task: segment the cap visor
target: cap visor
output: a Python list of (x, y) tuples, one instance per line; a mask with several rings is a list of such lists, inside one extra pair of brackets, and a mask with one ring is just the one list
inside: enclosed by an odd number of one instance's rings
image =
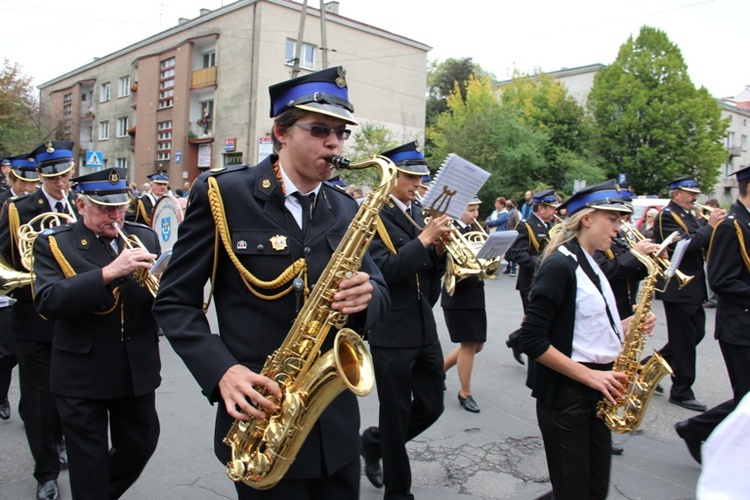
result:
[(303, 110), (321, 114), (343, 120), (348, 123), (354, 125), (359, 125), (352, 114), (346, 109), (339, 106), (328, 104), (311, 102), (294, 106)]
[(115, 193), (117, 194), (101, 195), (86, 195), (90, 200), (99, 205), (112, 206), (127, 205), (130, 201), (130, 197), (128, 193)]
[(690, 193), (697, 194), (701, 194), (701, 193), (700, 189), (697, 188), (681, 187), (677, 189), (679, 189)]
[(615, 211), (627, 214), (631, 214), (633, 212), (631, 208), (629, 208), (626, 204), (622, 203), (602, 203), (604, 204), (592, 205), (591, 204), (591, 208), (599, 210)]

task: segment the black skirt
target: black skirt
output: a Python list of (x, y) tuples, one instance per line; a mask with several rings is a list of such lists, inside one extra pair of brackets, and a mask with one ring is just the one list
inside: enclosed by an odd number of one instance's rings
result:
[(452, 342), (456, 343), (467, 342), (486, 342), (487, 332), (487, 318), (485, 309), (443, 309), (444, 317), (449, 333)]

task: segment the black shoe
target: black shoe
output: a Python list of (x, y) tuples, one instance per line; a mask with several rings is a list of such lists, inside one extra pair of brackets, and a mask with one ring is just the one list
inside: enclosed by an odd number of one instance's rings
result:
[(663, 394), (664, 393), (664, 389), (662, 385), (660, 384), (658, 384), (655, 389), (655, 392), (659, 394)]
[(10, 418), (11, 412), (9, 401), (6, 397), (2, 403), (0, 403), (0, 419), (4, 420), (8, 420)]
[(520, 351), (518, 338), (520, 335), (520, 329), (510, 334), (506, 342), (506, 346), (512, 350), (515, 360), (522, 365), (526, 365), (523, 359)]
[(56, 480), (49, 480), (38, 484), (36, 498), (39, 500), (59, 500), (59, 490), (58, 485)]
[(620, 447), (613, 444), (611, 446), (611, 451), (612, 455), (621, 455), (623, 452), (625, 450), (621, 447)]
[(669, 400), (670, 403), (677, 405), (690, 410), (699, 412), (703, 412), (707, 410), (707, 406), (694, 398), (690, 399), (681, 400), (670, 397)]
[(480, 408), (471, 395), (464, 398), (458, 393), (458, 398), (460, 405), (464, 407), (467, 411), (475, 413), (480, 413)]
[(702, 441), (699, 436), (698, 436), (691, 431), (688, 421), (682, 421), (675, 424), (675, 430), (680, 437), (684, 440), (691, 456), (700, 464), (702, 459), (701, 452)]
[(502, 274), (509, 274), (511, 272), (510, 269), (505, 268), (507, 269), (503, 271)]
[(362, 446), (360, 453), (365, 463), (365, 474), (370, 483), (376, 488), (381, 488), (383, 485), (383, 474), (380, 460), (372, 446)]
[(67, 466), (68, 460), (67, 449), (64, 440), (57, 443), (58, 459), (59, 463), (63, 466)]

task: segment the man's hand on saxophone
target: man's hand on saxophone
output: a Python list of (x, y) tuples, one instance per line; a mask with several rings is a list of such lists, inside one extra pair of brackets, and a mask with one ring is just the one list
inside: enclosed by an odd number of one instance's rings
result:
[(369, 274), (362, 272), (357, 272), (350, 277), (346, 278), (339, 283), (339, 291), (333, 295), (334, 301), (330, 307), (346, 315), (358, 313), (366, 309), (368, 303), (372, 297), (373, 287), (371, 283)]
[(228, 414), (235, 419), (242, 420), (249, 420), (251, 416), (260, 419), (266, 418), (264, 410), (268, 413), (274, 413), (278, 407), (255, 388), (265, 388), (268, 394), (280, 400), (282, 396), (281, 390), (275, 382), (268, 378), (254, 372), (242, 365), (237, 364), (230, 367), (224, 374), (218, 384)]

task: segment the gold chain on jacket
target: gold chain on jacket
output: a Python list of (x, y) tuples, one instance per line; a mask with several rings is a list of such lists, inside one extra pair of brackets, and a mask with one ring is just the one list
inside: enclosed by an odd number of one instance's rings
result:
[[(304, 297), (308, 298), (309, 290), (307, 282), (307, 267), (305, 258), (300, 258), (295, 261), (276, 278), (269, 281), (262, 280), (253, 275), (240, 261), (233, 250), (223, 202), (217, 180), (209, 176), (208, 181), (208, 195), (212, 214), (217, 231), (229, 258), (239, 273), (244, 284), (256, 297), (266, 300), (275, 300), (284, 296), (293, 290), (292, 280), (297, 277), (304, 277)], [(274, 290), (290, 282), (287, 288), (273, 295), (264, 295), (256, 289), (269, 290)]]

